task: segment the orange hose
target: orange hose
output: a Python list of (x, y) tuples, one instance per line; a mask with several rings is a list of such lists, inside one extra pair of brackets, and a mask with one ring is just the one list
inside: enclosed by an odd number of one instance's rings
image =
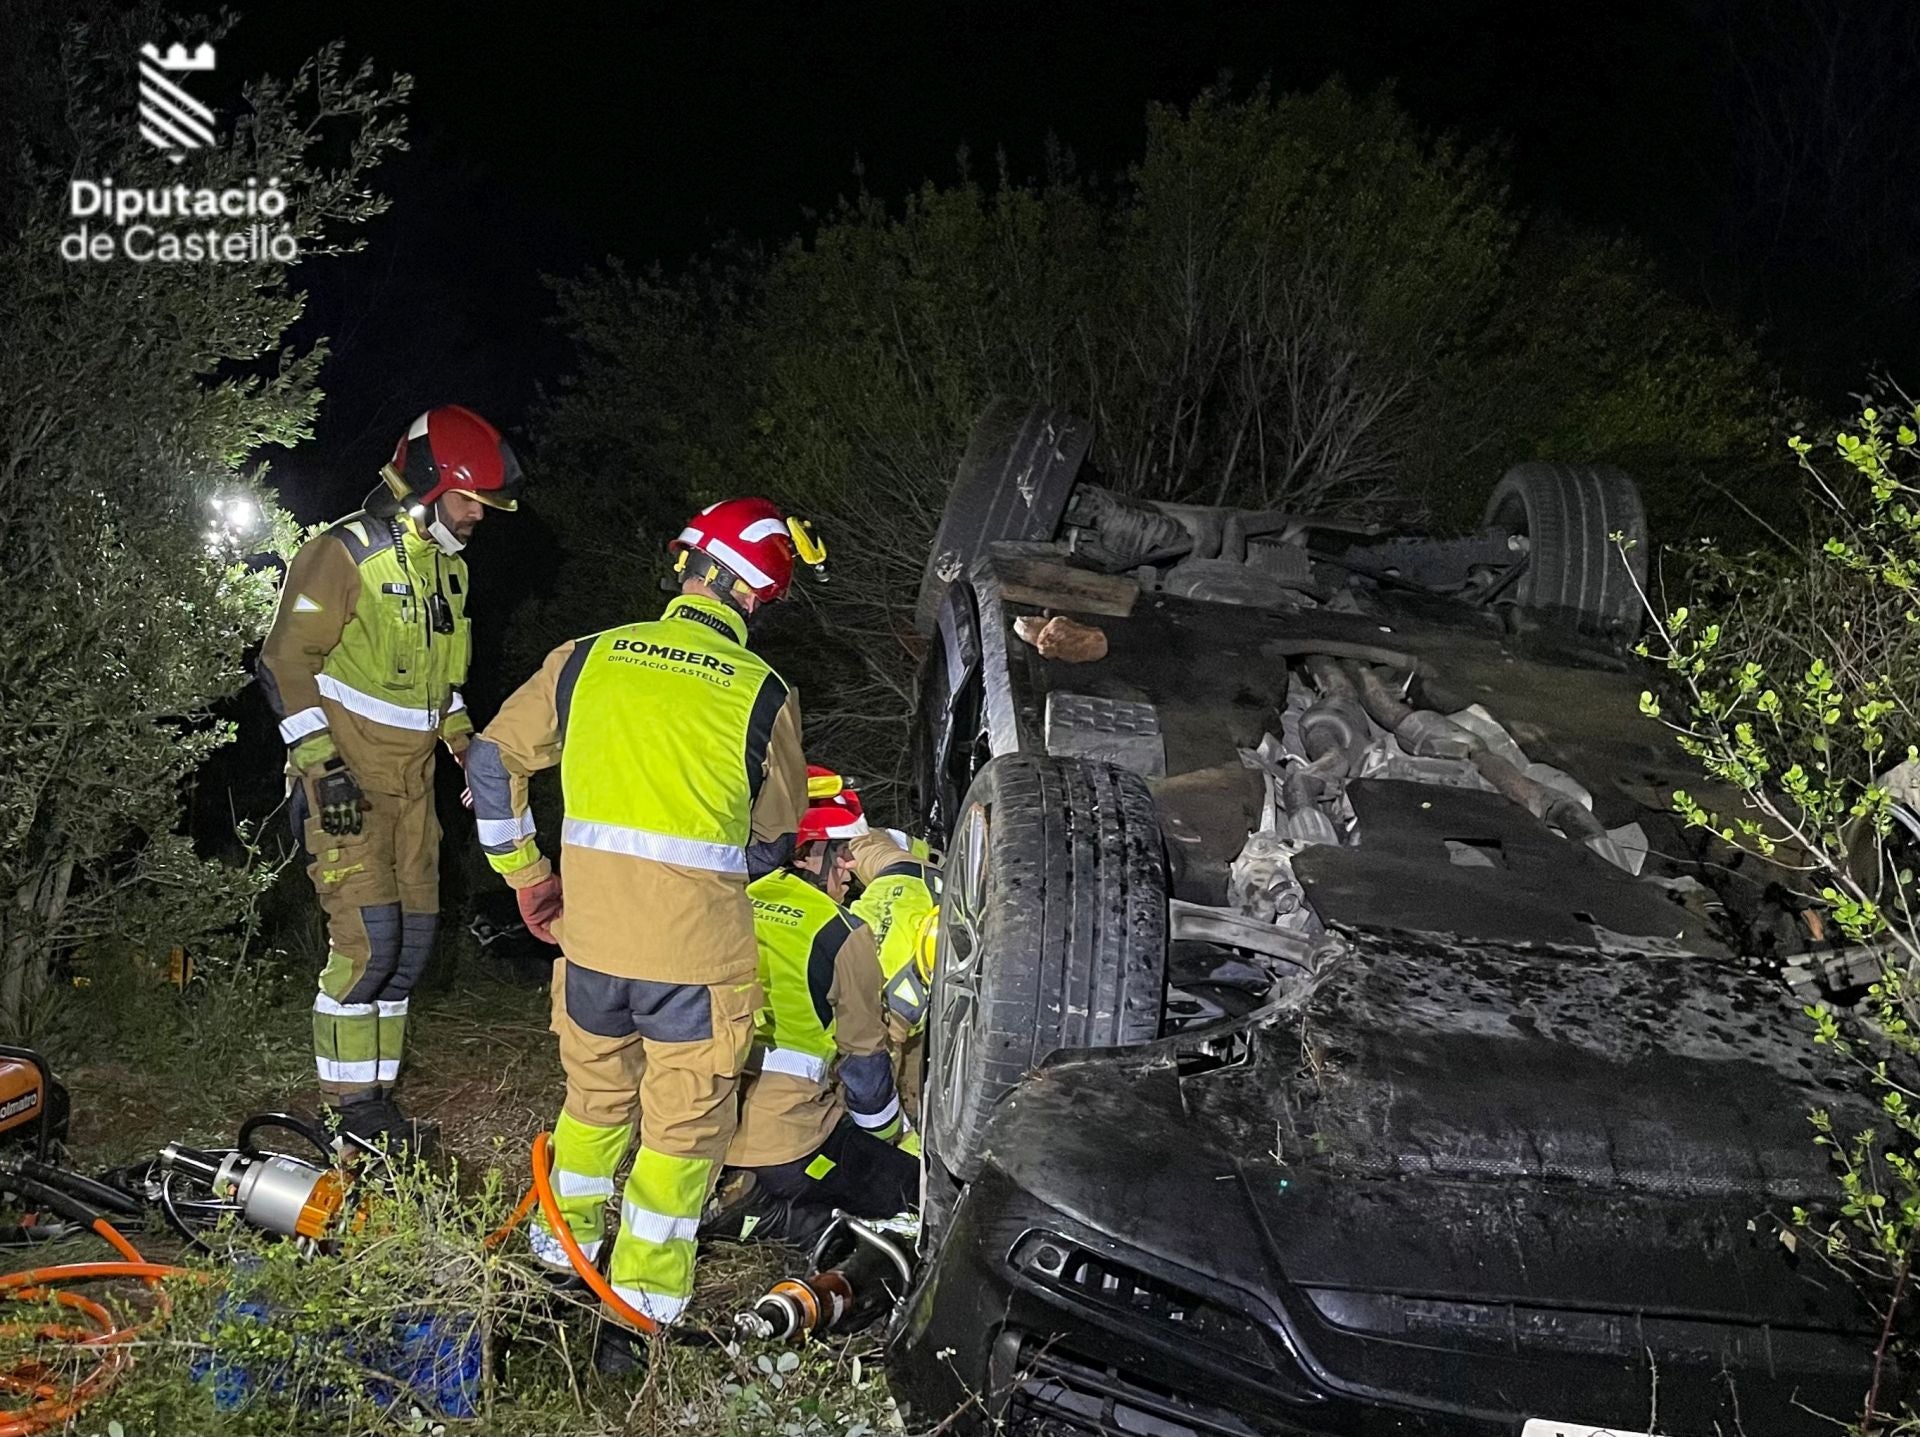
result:
[(34, 1331), (45, 1339), (69, 1341), (100, 1353), (91, 1370), (63, 1388), (46, 1380), (45, 1365), (29, 1359), (0, 1374), (0, 1389), (33, 1396), (36, 1400), (0, 1418), (0, 1437), (30, 1437), (65, 1425), (90, 1401), (100, 1396), (132, 1361), (124, 1346), (139, 1334), (141, 1326), (123, 1326), (103, 1304), (55, 1285), (111, 1279), (140, 1279), (159, 1292), (159, 1279), (188, 1274), (188, 1269), (150, 1262), (103, 1217), (92, 1224), (93, 1231), (121, 1254), (124, 1260), (47, 1266), (0, 1276), (0, 1300), (33, 1301), (48, 1299), (91, 1322), (91, 1330), (41, 1323)]
[(163, 1278), (188, 1275), (188, 1269), (140, 1260), (66, 1264), (35, 1269), (0, 1276), (0, 1294), (19, 1297), (23, 1289), (36, 1288), (48, 1282), (75, 1281), (90, 1281), (119, 1278), (132, 1278), (151, 1282)]
[(91, 1226), (93, 1231), (121, 1253), (128, 1262), (142, 1264), (145, 1260), (138, 1250), (103, 1217), (95, 1219)]
[(624, 1301), (585, 1255), (560, 1212), (552, 1188), (550, 1134), (543, 1132), (534, 1137), (532, 1152), (532, 1185), (527, 1196), (523, 1197), (506, 1225), (486, 1240), (489, 1246), (494, 1245), (523, 1220), (536, 1199), (551, 1233), (561, 1244), (574, 1270), (607, 1308), (622, 1321), (648, 1335), (659, 1335), (660, 1324)]
[[(28, 1361), (0, 1373), (0, 1390), (35, 1395), (35, 1401), (0, 1420), (0, 1437), (32, 1437), (67, 1424), (88, 1402), (101, 1395), (132, 1359), (122, 1346), (138, 1336), (141, 1326), (122, 1327), (104, 1305), (54, 1284), (119, 1279), (142, 1279), (166, 1301), (161, 1278), (202, 1275), (182, 1267), (150, 1262), (103, 1217), (91, 1229), (121, 1255), (122, 1260), (48, 1266), (0, 1276), (0, 1301), (36, 1301), (48, 1298), (93, 1323), (92, 1331), (48, 1323), (35, 1328), (36, 1335), (103, 1351), (91, 1370), (63, 1390), (45, 1380), (42, 1365)], [(488, 1248), (499, 1246), (537, 1205), (576, 1273), (617, 1318), (647, 1335), (658, 1335), (661, 1325), (623, 1300), (583, 1253), (560, 1211), (552, 1187), (550, 1134), (537, 1134), (532, 1147), (532, 1183), (504, 1224), (484, 1240)], [(4, 1325), (0, 1331), (18, 1332), (18, 1325)]]
[(507, 1239), (531, 1212), (537, 1200), (537, 1191), (531, 1183), (510, 1215), (502, 1225), (486, 1237), (483, 1244), (488, 1249), (496, 1248)]

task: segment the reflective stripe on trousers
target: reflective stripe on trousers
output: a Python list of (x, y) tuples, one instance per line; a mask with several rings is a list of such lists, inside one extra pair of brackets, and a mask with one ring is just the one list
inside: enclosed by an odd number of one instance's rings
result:
[(849, 1109), (850, 1114), (857, 1125), (866, 1130), (878, 1130), (886, 1127), (901, 1115), (901, 1106), (897, 1095), (891, 1097), (885, 1107), (879, 1112), (870, 1114)]
[(697, 1230), (715, 1165), (711, 1159), (671, 1156), (642, 1147), (638, 1152), (624, 1192), (621, 1229), (616, 1238), (609, 1268), (609, 1280), (624, 1300), (662, 1324), (677, 1319), (692, 1297)]
[[(552, 1142), (554, 1163), (553, 1182), (557, 1206), (572, 1235), (590, 1259), (597, 1259), (604, 1233), (606, 1199), (614, 1194), (614, 1175), (630, 1143), (631, 1129), (626, 1125), (603, 1127), (582, 1123), (563, 1111), (555, 1123)], [(548, 1229), (544, 1212), (536, 1210), (529, 1240), (537, 1257), (556, 1266), (570, 1266), (561, 1245)]]
[[(528, 1229), (529, 1246), (534, 1255), (543, 1265), (565, 1271), (573, 1271), (573, 1263), (559, 1240), (549, 1232), (542, 1220), (536, 1220)], [(597, 1262), (603, 1243), (599, 1238), (580, 1245), (583, 1254), (590, 1264)]]
[(613, 1283), (612, 1287), (621, 1300), (663, 1326), (676, 1322), (689, 1304), (691, 1297), (671, 1297), (642, 1288)]

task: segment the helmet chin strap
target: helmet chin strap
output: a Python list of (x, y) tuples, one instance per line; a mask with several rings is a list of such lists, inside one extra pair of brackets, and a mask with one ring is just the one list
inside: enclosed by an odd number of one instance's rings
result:
[(682, 550), (675, 565), (675, 573), (683, 578), (691, 578), (706, 584), (716, 597), (751, 625), (757, 611), (750, 611), (740, 597), (741, 581), (727, 569), (709, 556), (701, 553), (702, 566), (697, 569), (688, 563), (695, 551)]
[(459, 554), (465, 546), (444, 522), (438, 501), (430, 507), (416, 503), (409, 506), (408, 512), (418, 531), (432, 539), (443, 552), (450, 556)]

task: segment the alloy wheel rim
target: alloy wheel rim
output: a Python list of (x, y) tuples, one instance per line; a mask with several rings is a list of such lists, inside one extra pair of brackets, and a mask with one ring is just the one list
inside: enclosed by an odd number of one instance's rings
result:
[(946, 867), (947, 892), (936, 959), (936, 1016), (940, 1038), (938, 1111), (945, 1134), (957, 1132), (964, 1103), (965, 1082), (980, 1008), (984, 923), (987, 906), (989, 823), (984, 805), (970, 805)]

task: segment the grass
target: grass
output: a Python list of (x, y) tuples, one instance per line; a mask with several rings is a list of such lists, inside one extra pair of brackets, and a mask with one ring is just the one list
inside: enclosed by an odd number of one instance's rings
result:
[[(233, 1232), (223, 1261), (188, 1256), (158, 1225), (130, 1236), (154, 1260), (187, 1262), (208, 1277), (170, 1285), (172, 1312), (143, 1333), (131, 1370), (78, 1420), (87, 1431), (238, 1433), (738, 1433), (745, 1437), (856, 1437), (900, 1428), (878, 1367), (878, 1334), (791, 1347), (656, 1345), (647, 1368), (630, 1379), (604, 1380), (591, 1370), (592, 1308), (556, 1300), (529, 1267), (517, 1239), (489, 1251), (483, 1242), (526, 1186), (532, 1135), (550, 1125), (563, 1089), (543, 989), (505, 980), (460, 936), (450, 977), (414, 999), (404, 1100), (410, 1112), (441, 1126), (442, 1162), (377, 1183), (363, 1219), (332, 1255), (299, 1256), (290, 1245)], [(96, 971), (49, 1016), (41, 1040), (72, 1095), (71, 1164), (82, 1172), (147, 1156), (172, 1139), (224, 1147), (247, 1115), (270, 1108), (317, 1111), (308, 1045), (311, 975), (296, 965), (263, 963), (179, 993), (132, 968)], [(395, 1391), (373, 1368), (396, 1311), (432, 1314), (480, 1341), (485, 1363), (480, 1416), (450, 1420)], [(801, 1264), (795, 1253), (746, 1245), (703, 1252), (690, 1324), (730, 1333), (730, 1316)], [(273, 1375), (236, 1408), (221, 1411), (203, 1374), (209, 1361)], [(98, 1259), (100, 1244), (90, 1239), (32, 1253), (32, 1263)], [(0, 1371), (21, 1357), (28, 1334), (0, 1329)], [(117, 1296), (129, 1310), (151, 1313), (153, 1297), (136, 1287)], [(263, 1304), (272, 1320), (253, 1321), (234, 1307), (241, 1300)], [(38, 1361), (64, 1359), (38, 1341)], [(29, 1259), (0, 1252), (0, 1269)]]

